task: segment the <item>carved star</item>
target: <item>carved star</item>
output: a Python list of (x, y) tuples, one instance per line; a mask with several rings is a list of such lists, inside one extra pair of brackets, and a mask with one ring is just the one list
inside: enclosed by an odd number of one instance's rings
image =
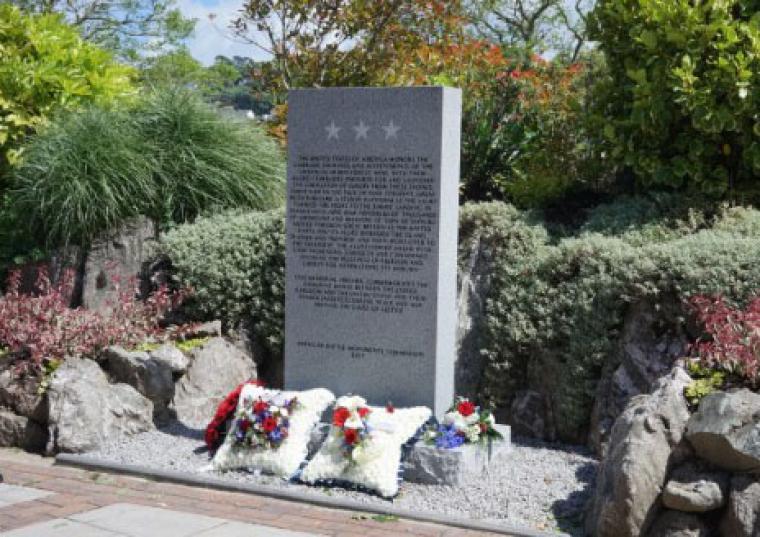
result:
[(387, 140), (391, 138), (397, 138), (397, 134), (400, 129), (400, 126), (393, 124), (395, 123), (391, 120), (388, 125), (382, 126), (382, 128), (385, 132), (385, 139)]
[(336, 126), (334, 120), (332, 120), (330, 125), (326, 126), (325, 129), (328, 135), (327, 138), (329, 140), (333, 139), (338, 140), (339, 136), (338, 134), (341, 129), (341, 127)]
[(354, 126), (353, 128), (356, 134), (355, 140), (363, 139), (367, 139), (367, 134), (370, 127), (361, 120), (358, 125)]

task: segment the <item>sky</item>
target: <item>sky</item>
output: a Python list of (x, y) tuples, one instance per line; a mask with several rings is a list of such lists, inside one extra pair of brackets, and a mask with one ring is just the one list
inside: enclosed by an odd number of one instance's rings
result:
[[(194, 57), (206, 65), (211, 65), (218, 54), (230, 57), (237, 55), (262, 59), (266, 57), (264, 53), (251, 44), (241, 43), (230, 34), (229, 27), (229, 22), (236, 18), (243, 2), (242, 0), (177, 0), (177, 6), (186, 17), (197, 19), (195, 33), (187, 42), (187, 46)], [(209, 14), (215, 15), (214, 20), (209, 20)]]

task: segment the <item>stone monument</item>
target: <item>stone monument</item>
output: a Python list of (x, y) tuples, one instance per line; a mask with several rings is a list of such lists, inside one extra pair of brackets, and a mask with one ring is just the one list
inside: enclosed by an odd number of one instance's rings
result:
[(284, 385), (288, 390), (324, 386), (338, 394), (355, 393), (380, 406), (391, 400), (396, 406), (427, 405), (440, 417), (454, 398), (458, 205), (461, 105), (461, 90), (437, 87), (404, 88), (347, 88), (295, 90), (289, 93), (288, 134), (287, 229)]

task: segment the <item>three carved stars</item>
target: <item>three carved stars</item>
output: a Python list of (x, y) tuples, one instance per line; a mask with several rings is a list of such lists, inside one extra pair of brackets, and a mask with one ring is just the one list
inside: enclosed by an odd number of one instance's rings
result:
[[(370, 125), (368, 125), (361, 119), (358, 124), (353, 126), (352, 129), (355, 134), (355, 140), (368, 140), (368, 134), (371, 129)], [(392, 121), (391, 119), (388, 124), (380, 127), (385, 133), (385, 140), (396, 139), (401, 128)], [(341, 127), (337, 125), (333, 119), (330, 124), (324, 127), (327, 134), (327, 140), (339, 140)]]

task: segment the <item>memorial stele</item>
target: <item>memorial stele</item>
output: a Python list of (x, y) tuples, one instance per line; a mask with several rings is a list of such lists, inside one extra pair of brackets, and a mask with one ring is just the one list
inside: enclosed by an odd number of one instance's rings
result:
[(427, 405), (440, 417), (451, 403), (454, 393), (459, 165), (461, 118), (461, 91), (453, 88), (414, 87), (406, 88), (343, 88), (292, 90), (288, 98), (288, 152), (284, 384), (287, 389), (304, 389), (323, 386), (340, 395), (351, 393), (364, 396), (370, 404), (383, 405), (390, 401), (396, 406)]

